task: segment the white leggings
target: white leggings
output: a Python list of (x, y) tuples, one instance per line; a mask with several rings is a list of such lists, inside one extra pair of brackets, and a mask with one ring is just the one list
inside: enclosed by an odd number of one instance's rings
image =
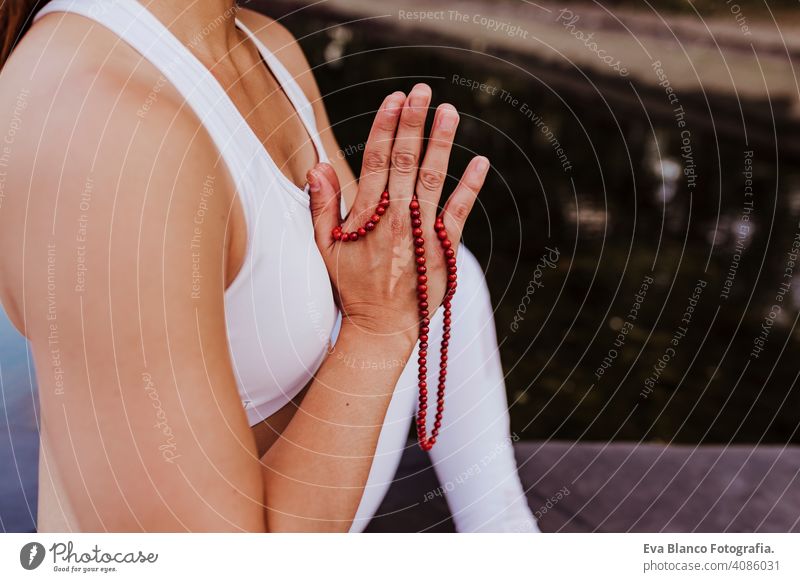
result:
[[(537, 523), (528, 507), (525, 494), (518, 477), (509, 420), (503, 373), (500, 361), (490, 298), (482, 270), (476, 258), (461, 244), (457, 257), (459, 284), (452, 304), (453, 320), (448, 355), (448, 369), (444, 416), (439, 436), (430, 456), (458, 532), (538, 532)], [(386, 414), (365, 491), (350, 531), (361, 532), (376, 513), (395, 475), (407, 442), (412, 417), (416, 411), (418, 398), (417, 375), (417, 346), (403, 371)], [(432, 319), (429, 346), (430, 359), (437, 363), (428, 374), (435, 379), (438, 372), (438, 352), (441, 339), (443, 310), (439, 308)], [(421, 503), (427, 492), (420, 492)]]

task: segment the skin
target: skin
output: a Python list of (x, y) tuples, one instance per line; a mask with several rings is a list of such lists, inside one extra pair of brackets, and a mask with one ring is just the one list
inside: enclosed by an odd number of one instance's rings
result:
[[(10, 146), (11, 161), (0, 201), (0, 299), (14, 325), (30, 340), (39, 384), (41, 409), (40, 531), (347, 531), (359, 505), (385, 412), (402, 369), (359, 369), (329, 354), (300, 398), (251, 430), (237, 392), (227, 344), (223, 294), (241, 268), (248, 234), (235, 189), (212, 141), (177, 91), (160, 81), (158, 71), (110, 32), (74, 14), (43, 17), (26, 35), (0, 75), (0, 127), (10, 127), (20, 91), (25, 88), (21, 127)], [(433, 221), (459, 116), (451, 105), (440, 106), (423, 156), (423, 128), (432, 93), (425, 84), (388, 96), (380, 106), (365, 150), (365, 165), (357, 182), (343, 160), (321, 165), (291, 103), (230, 18), (192, 46), (192, 51), (213, 73), (282, 171), (299, 186), (310, 183), (315, 236), (345, 316), (335, 348), (360, 359), (409, 359), (417, 337), (415, 267), (407, 205), (415, 190), (421, 201), (426, 239), (434, 240)], [(327, 153), (339, 151), (307, 63), (288, 31), (264, 17), (242, 9), (238, 15), (283, 60), (312, 102)], [(194, 32), (230, 9), (230, 1), (152, 1), (147, 7), (185, 43), (194, 38)], [(485, 157), (473, 159), (446, 206), (445, 223), (455, 246), (489, 166)], [(352, 207), (344, 228), (363, 224), (388, 182), (393, 204), (369, 238), (356, 244), (331, 245), (330, 230), (338, 221), (339, 195)], [(437, 245), (428, 245), (429, 303), (441, 304), (446, 269)], [(207, 204), (198, 254), (203, 275), (200, 298), (191, 300), (194, 220), (201, 200)], [(84, 288), (76, 292), (78, 256), (86, 267)], [(145, 115), (138, 115), (156, 85), (161, 88)], [(213, 195), (200, 199), (212, 175)]]

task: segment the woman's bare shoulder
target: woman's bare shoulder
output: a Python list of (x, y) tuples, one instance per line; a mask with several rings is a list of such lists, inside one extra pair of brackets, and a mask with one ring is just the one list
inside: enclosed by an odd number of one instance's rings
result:
[[(120, 40), (94, 28), (87, 37), (87, 23), (81, 18), (69, 27), (48, 15), (33, 27), (19, 45), (0, 74), (0, 140), (5, 139), (2, 153), (9, 168), (4, 182), (0, 230), (0, 243), (6, 248), (20, 248), (22, 239), (39, 246), (55, 235), (69, 239), (60, 242), (63, 249), (74, 242), (74, 222), (80, 218), (81, 197), (91, 188), (93, 224), (110, 225), (121, 210), (120, 200), (135, 207), (163, 205), (165, 211), (194, 213), (204, 176), (217, 175), (217, 192), (222, 196), (229, 192), (226, 169), (220, 166), (218, 151), (197, 117), (159, 72)], [(16, 275), (24, 271), (23, 254), (11, 252), (0, 257), (0, 300), (12, 304), (22, 298), (21, 278)], [(154, 196), (159, 191), (169, 195)]]

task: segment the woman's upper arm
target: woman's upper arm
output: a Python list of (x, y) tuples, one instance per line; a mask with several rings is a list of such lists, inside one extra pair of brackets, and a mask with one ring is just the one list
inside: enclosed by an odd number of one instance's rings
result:
[(28, 195), (31, 199), (24, 267), (26, 333), (33, 344), (44, 423), (42, 437), (56, 466), (52, 468), (78, 517), (80, 529), (121, 531), (188, 530), (197, 531), (264, 530), (263, 491), (259, 460), (237, 391), (228, 350), (223, 298), (226, 233), (233, 186), (209, 138), (192, 114), (171, 103), (166, 89), (152, 101), (146, 88), (117, 90), (80, 82), (36, 132), (49, 136), (37, 146)]

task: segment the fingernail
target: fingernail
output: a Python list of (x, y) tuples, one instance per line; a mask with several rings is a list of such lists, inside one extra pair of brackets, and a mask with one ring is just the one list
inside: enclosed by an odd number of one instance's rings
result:
[(320, 191), (319, 179), (315, 171), (312, 170), (307, 173), (307, 180), (309, 185), (309, 189), (314, 192)]
[(427, 91), (425, 91), (414, 89), (412, 92), (409, 99), (409, 103), (411, 107), (424, 107), (427, 105), (428, 97)]
[(480, 157), (478, 158), (477, 167), (477, 171), (481, 173), (485, 173), (489, 168), (490, 163), (488, 159), (484, 157)]
[(401, 112), (403, 103), (403, 98), (397, 97), (393, 97), (388, 100), (386, 106), (386, 112), (392, 115), (397, 115)]
[(455, 127), (458, 120), (458, 116), (453, 113), (449, 112), (441, 114), (439, 121), (439, 128), (444, 131), (452, 131)]

